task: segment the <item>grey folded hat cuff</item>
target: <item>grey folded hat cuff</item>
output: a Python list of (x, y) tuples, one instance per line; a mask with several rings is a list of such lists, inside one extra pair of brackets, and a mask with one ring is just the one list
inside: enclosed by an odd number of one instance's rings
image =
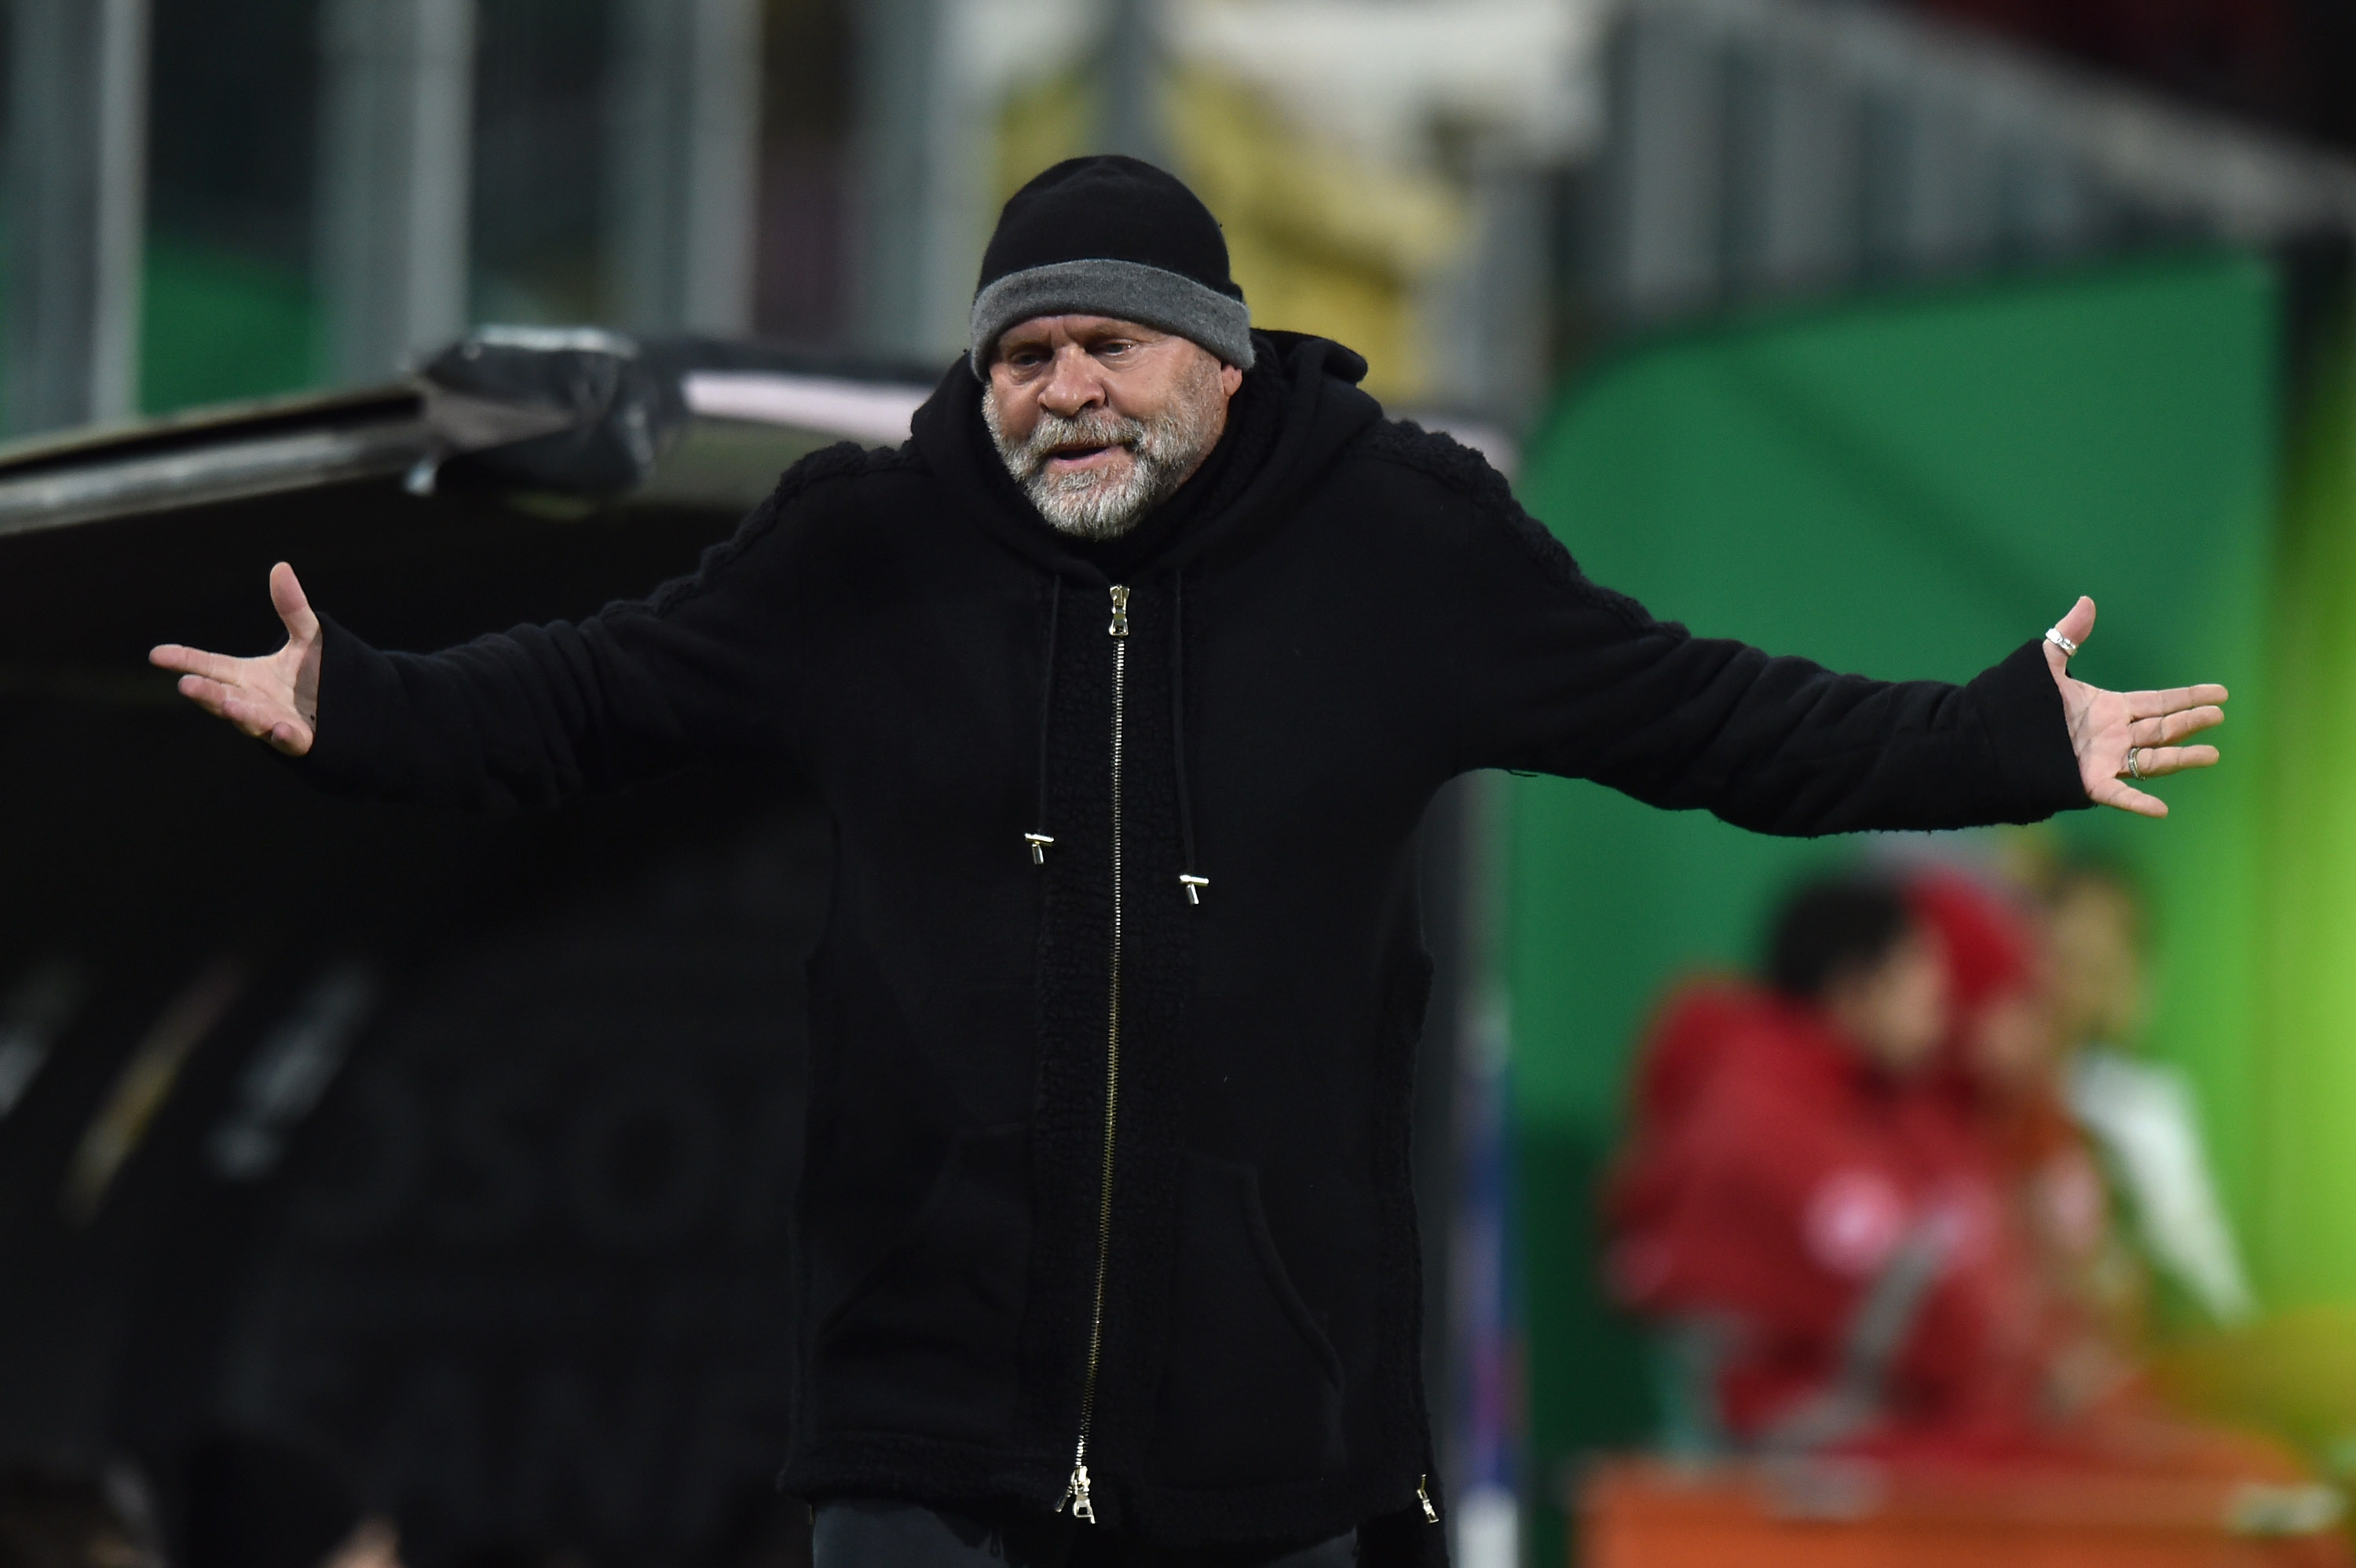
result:
[(1010, 273), (981, 290), (972, 304), (969, 364), (977, 377), (983, 377), (1000, 335), (1017, 324), (1044, 315), (1085, 314), (1114, 317), (1185, 336), (1238, 368), (1248, 369), (1254, 363), (1249, 312), (1245, 303), (1180, 273), (1140, 262), (1097, 258), (1057, 262)]

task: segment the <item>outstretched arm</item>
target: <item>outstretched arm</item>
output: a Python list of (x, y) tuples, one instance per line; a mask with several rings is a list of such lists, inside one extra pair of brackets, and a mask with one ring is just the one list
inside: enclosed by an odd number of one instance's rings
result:
[(1477, 541), (1461, 633), (1467, 655), (1462, 765), (1506, 767), (1590, 778), (1660, 806), (1706, 809), (1740, 827), (1790, 836), (1878, 829), (1934, 829), (2034, 819), (2092, 803), (2160, 816), (2166, 805), (2137, 785), (2143, 780), (2216, 762), (2215, 748), (2181, 742), (2221, 721), (2224, 689), (2211, 685), (2150, 692), (2107, 692), (2068, 676), (2066, 654), (2093, 631), (2094, 604), (2082, 598), (2053, 632), (2063, 645), (2029, 643), (1967, 684), (1874, 681), (1724, 640), (1698, 638), (1588, 581), (1554, 542), (1528, 523)]
[(323, 631), (290, 564), (281, 561), (273, 568), (268, 582), (272, 602), (287, 632), (287, 642), (273, 654), (242, 659), (174, 644), (157, 645), (148, 656), (154, 666), (179, 673), (178, 690), (207, 710), (291, 757), (308, 753), (316, 738)]
[(246, 659), (171, 645), (153, 650), (153, 662), (180, 674), (179, 690), (204, 708), (295, 759), (314, 783), (335, 792), (482, 810), (547, 805), (621, 787), (696, 761), (793, 756), (800, 662), (786, 645), (800, 624), (778, 498), (773, 496), (725, 543), (708, 550), (698, 571), (641, 601), (616, 603), (579, 621), (519, 626), (431, 655), (380, 652), (310, 608), (290, 567), (274, 567), (269, 587), (288, 638), (276, 653)]

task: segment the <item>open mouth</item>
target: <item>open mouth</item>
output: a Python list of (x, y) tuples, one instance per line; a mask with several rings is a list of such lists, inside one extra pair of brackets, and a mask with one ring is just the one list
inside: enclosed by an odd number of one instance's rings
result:
[(1125, 449), (1115, 443), (1066, 445), (1051, 449), (1047, 455), (1047, 462), (1051, 466), (1081, 467), (1092, 465)]

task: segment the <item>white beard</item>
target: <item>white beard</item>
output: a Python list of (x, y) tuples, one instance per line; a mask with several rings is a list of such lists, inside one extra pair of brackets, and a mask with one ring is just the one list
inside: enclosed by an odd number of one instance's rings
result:
[[(1083, 539), (1106, 539), (1129, 532), (1152, 508), (1169, 498), (1194, 473), (1215, 443), (1221, 426), (1216, 417), (1224, 400), (1216, 365), (1208, 365), (1176, 393), (1163, 416), (1148, 422), (1101, 410), (1073, 419), (1042, 411), (1037, 424), (1023, 443), (1012, 443), (1003, 434), (993, 390), (984, 390), (984, 421), (1008, 471), (1048, 523), (1060, 531)], [(1130, 456), (1126, 464), (1056, 475), (1045, 471), (1052, 451), (1076, 444), (1121, 447)]]

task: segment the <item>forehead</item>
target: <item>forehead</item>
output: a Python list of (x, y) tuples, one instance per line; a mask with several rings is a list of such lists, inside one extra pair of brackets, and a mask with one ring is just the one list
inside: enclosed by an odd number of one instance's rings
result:
[(1081, 314), (1066, 314), (1031, 317), (1006, 329), (999, 340), (1001, 347), (1016, 343), (1034, 344), (1065, 341), (1087, 342), (1114, 336), (1153, 342), (1171, 335), (1138, 323), (1109, 316)]

